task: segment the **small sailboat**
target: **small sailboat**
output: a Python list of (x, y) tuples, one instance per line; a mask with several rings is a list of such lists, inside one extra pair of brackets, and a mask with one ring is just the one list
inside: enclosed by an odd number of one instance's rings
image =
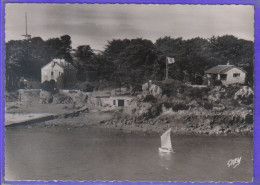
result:
[(171, 132), (171, 128), (168, 129), (168, 130), (161, 135), (161, 147), (159, 148), (159, 152), (161, 152), (172, 153), (173, 151), (172, 147), (170, 134)]

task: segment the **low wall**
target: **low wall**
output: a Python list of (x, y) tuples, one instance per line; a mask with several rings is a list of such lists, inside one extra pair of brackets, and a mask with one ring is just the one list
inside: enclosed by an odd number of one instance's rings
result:
[(19, 96), (19, 101), (24, 102), (38, 102), (40, 98), (40, 94), (41, 90), (39, 89), (20, 89), (18, 90)]

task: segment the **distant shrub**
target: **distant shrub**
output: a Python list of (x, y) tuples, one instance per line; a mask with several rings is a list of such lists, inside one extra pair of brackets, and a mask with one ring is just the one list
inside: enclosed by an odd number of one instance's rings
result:
[(85, 89), (83, 89), (84, 91), (89, 92), (93, 92), (94, 88), (94, 86), (87, 84), (86, 85)]
[(184, 110), (188, 110), (189, 108), (188, 102), (187, 104), (185, 101), (174, 101), (172, 102), (165, 102), (163, 103), (165, 108), (167, 109), (171, 109), (170, 108), (174, 111)]
[(145, 102), (156, 102), (157, 100), (154, 96), (150, 95), (148, 95), (142, 100)]
[(209, 101), (204, 100), (200, 100), (196, 102), (199, 103), (197, 104), (207, 110), (211, 110), (213, 107), (212, 103), (207, 102)]
[(177, 80), (174, 80), (170, 79), (172, 80), (163, 81), (163, 83), (158, 85), (162, 88), (163, 92), (163, 95), (165, 95), (169, 97), (174, 96), (179, 93), (183, 93), (184, 89), (185, 89), (185, 85), (181, 82)]
[(221, 86), (222, 84), (221, 80), (214, 80), (213, 82), (213, 86)]
[(241, 86), (239, 85), (230, 85), (232, 86), (225, 87), (226, 92), (225, 95), (226, 98), (232, 98), (233, 99), (236, 92), (240, 89), (241, 89)]
[(186, 104), (180, 103), (176, 103), (178, 104), (173, 104), (172, 106), (172, 110), (175, 111), (184, 110), (188, 110), (189, 108), (190, 107)]
[(44, 81), (41, 85), (41, 89), (46, 91), (54, 93), (56, 90), (56, 85), (54, 80), (50, 80), (52, 81)]
[(185, 96), (191, 97), (191, 98), (195, 99), (197, 98), (202, 99), (203, 96), (208, 94), (208, 93), (210, 89), (208, 88), (198, 88), (190, 87), (186, 87), (183, 94)]
[(162, 104), (156, 103), (158, 104), (154, 104), (151, 108), (149, 112), (149, 118), (153, 118), (159, 115), (160, 115), (160, 114), (162, 111)]

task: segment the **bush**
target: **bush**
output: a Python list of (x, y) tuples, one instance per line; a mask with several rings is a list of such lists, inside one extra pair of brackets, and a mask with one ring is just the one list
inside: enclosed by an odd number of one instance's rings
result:
[(169, 97), (174, 96), (179, 93), (183, 93), (185, 88), (185, 85), (181, 82), (177, 80), (169, 79), (170, 80), (163, 81), (162, 84), (157, 84), (162, 88), (163, 94), (164, 95), (165, 95)]
[(221, 86), (222, 85), (222, 81), (220, 80), (214, 80), (213, 82), (213, 86)]
[(232, 98), (232, 100), (236, 92), (240, 89), (241, 89), (241, 86), (239, 85), (231, 85), (233, 86), (229, 86), (224, 89), (226, 90), (225, 97), (228, 98)]
[(146, 97), (142, 100), (145, 102), (155, 102), (158, 100), (152, 95), (146, 95)]
[(54, 93), (56, 89), (56, 85), (54, 80), (50, 80), (52, 81), (44, 81), (41, 85), (41, 89), (45, 91), (47, 91), (53, 93)]
[(205, 100), (200, 100), (202, 101), (197, 101), (198, 105), (203, 107), (203, 108), (207, 110), (211, 110), (213, 107), (212, 103), (209, 103), (209, 102)]
[(184, 101), (174, 101), (172, 102), (165, 102), (163, 103), (165, 107), (165, 108), (170, 109), (170, 108), (174, 111), (184, 110), (188, 110), (189, 108), (188, 104)]
[(183, 94), (185, 96), (187, 96), (193, 99), (199, 98), (200, 99), (204, 98), (202, 97), (209, 94), (208, 93), (210, 89), (208, 88), (198, 88), (190, 87), (186, 87)]
[(95, 87), (88, 84), (87, 83), (85, 89), (83, 89), (83, 91), (88, 92), (93, 92), (94, 88)]

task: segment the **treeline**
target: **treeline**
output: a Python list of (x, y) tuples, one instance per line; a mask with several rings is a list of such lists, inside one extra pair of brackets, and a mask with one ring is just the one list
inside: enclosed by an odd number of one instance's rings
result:
[(192, 83), (197, 83), (196, 77), (203, 76), (205, 70), (216, 65), (229, 63), (240, 67), (247, 71), (247, 81), (252, 84), (253, 80), (254, 42), (236, 38), (231, 35), (227, 35), (219, 37), (211, 37), (210, 39), (196, 38), (185, 40), (181, 38), (173, 38), (169, 37), (159, 38), (154, 44), (152, 41), (140, 38), (134, 39), (120, 39), (109, 41), (104, 50), (96, 54), (88, 44), (79, 46), (73, 53), (71, 47), (71, 39), (69, 35), (65, 35), (58, 38), (53, 38), (45, 41), (38, 37), (27, 40), (10, 41), (6, 43), (6, 67), (11, 69), (21, 76), (36, 80), (40, 80), (40, 71), (41, 67), (48, 63), (54, 58), (64, 58), (75, 66), (78, 70), (77, 77), (79, 81), (94, 81), (105, 80), (113, 82), (117, 82), (121, 86), (125, 84), (141, 84), (149, 79), (162, 81), (165, 77), (165, 65), (166, 57), (174, 57), (175, 63), (169, 66), (169, 78), (176, 79), (182, 81), (188, 81)]
[(54, 58), (64, 58), (70, 62), (72, 62), (72, 58), (70, 54), (71, 46), (71, 39), (69, 35), (64, 35), (59, 38), (55, 38), (49, 39), (45, 41), (39, 37), (35, 37), (28, 40), (12, 40), (6, 43), (6, 69), (10, 69), (16, 73), (17, 75), (25, 77), (30, 79), (39, 81), (41, 77), (41, 67), (45, 65), (50, 62)]

